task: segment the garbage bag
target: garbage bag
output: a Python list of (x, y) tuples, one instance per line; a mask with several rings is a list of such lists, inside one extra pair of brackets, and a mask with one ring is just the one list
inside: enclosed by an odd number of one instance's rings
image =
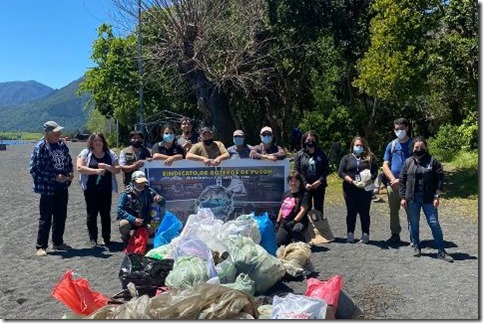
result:
[(208, 281), (209, 277), (206, 268), (206, 261), (198, 257), (189, 255), (187, 256), (181, 256), (176, 258), (173, 268), (170, 272), (166, 278), (166, 285), (171, 288), (177, 288), (184, 289), (189, 288), (199, 283)]
[(307, 287), (305, 293), (306, 296), (322, 299), (329, 305), (333, 307), (334, 312), (336, 312), (338, 304), (339, 296), (341, 291), (343, 280), (342, 276), (336, 275), (326, 281), (322, 281), (315, 278), (309, 278), (307, 281)]
[(327, 304), (323, 300), (290, 293), (283, 297), (274, 296), (271, 317), (271, 319), (325, 319), (327, 308)]
[(199, 208), (197, 213), (189, 215), (188, 219), (183, 229), (180, 234), (181, 237), (188, 236), (196, 236), (201, 237), (210, 235), (216, 237), (221, 231), (223, 225), (223, 221), (215, 217), (211, 209), (207, 208)]
[(73, 270), (68, 270), (54, 287), (51, 296), (60, 301), (75, 313), (84, 316), (88, 315), (100, 308), (106, 305), (109, 299), (108, 297), (98, 292), (91, 289), (87, 280), (83, 278), (74, 278)]
[(232, 288), (243, 292), (251, 296), (254, 296), (255, 292), (255, 285), (254, 281), (250, 279), (250, 278), (247, 274), (241, 273), (236, 278), (234, 283), (224, 284), (221, 285)]
[(158, 247), (170, 243), (172, 239), (179, 235), (180, 231), (183, 227), (182, 223), (176, 216), (176, 215), (168, 211), (166, 211), (162, 221), (157, 230), (155, 234), (153, 245), (154, 247)]
[(195, 256), (201, 259), (205, 260), (207, 274), (208, 278), (212, 278), (218, 275), (217, 274), (213, 258), (212, 252), (208, 246), (200, 239), (196, 237), (185, 236), (176, 242), (175, 246), (170, 255), (173, 259), (177, 260), (180, 256)]
[(274, 256), (276, 255), (277, 246), (276, 243), (276, 236), (273, 224), (269, 217), (268, 213), (264, 212), (262, 215), (256, 216), (252, 213), (257, 223), (257, 225), (261, 235), (261, 239), (260, 244), (268, 253)]
[(147, 252), (146, 251), (149, 235), (147, 228), (143, 227), (140, 227), (136, 228), (132, 236), (129, 238), (128, 243), (124, 251), (125, 251), (126, 254), (139, 254), (143, 255)]
[(140, 295), (147, 293), (150, 296), (154, 296), (156, 292), (156, 287), (165, 286), (165, 280), (172, 268), (174, 261), (171, 259), (163, 259), (161, 260), (143, 256), (139, 254), (129, 254), (124, 257), (119, 273), (119, 277), (123, 289), (127, 289), (127, 285), (131, 282), (138, 287), (143, 287), (140, 291)]
[(261, 241), (261, 236), (258, 227), (257, 223), (253, 214), (242, 214), (234, 220), (231, 220), (224, 223), (221, 231), (218, 236), (219, 239), (223, 241), (231, 237), (237, 237), (242, 236), (251, 238), (258, 245)]
[(233, 283), (235, 280), (237, 276), (237, 270), (235, 265), (231, 256), (227, 252), (228, 256), (228, 257), (217, 264), (215, 266), (220, 282), (220, 283), (224, 284), (229, 283)]
[(160, 259), (170, 258), (168, 255), (171, 250), (172, 252), (173, 246), (170, 244), (166, 244), (150, 250), (145, 254), (145, 257), (148, 257), (162, 260)]
[(313, 266), (310, 260), (311, 254), (311, 250), (310, 246), (306, 243), (302, 242), (295, 242), (289, 244), (285, 246), (283, 245), (278, 248), (277, 253), (277, 257), (283, 264), (285, 268), (287, 274), (293, 277), (298, 277), (304, 275), (305, 271), (312, 272), (313, 270)]
[(258, 318), (258, 312), (253, 297), (234, 289), (219, 285), (201, 283), (192, 288), (181, 290), (169, 290), (154, 297), (150, 298), (145, 295), (138, 298), (134, 298), (128, 302), (124, 304), (114, 306), (108, 305), (87, 317), (89, 319), (181, 319), (185, 320), (198, 319), (231, 319), (237, 317), (241, 313), (246, 313), (254, 318)]
[(285, 268), (279, 259), (271, 255), (262, 247), (254, 242), (251, 238), (242, 236), (235, 238), (231, 238), (226, 241), (229, 251), (233, 258), (238, 273), (243, 273), (248, 274), (255, 283), (255, 289), (256, 293), (262, 293), (266, 291), (278, 282), (285, 274)]

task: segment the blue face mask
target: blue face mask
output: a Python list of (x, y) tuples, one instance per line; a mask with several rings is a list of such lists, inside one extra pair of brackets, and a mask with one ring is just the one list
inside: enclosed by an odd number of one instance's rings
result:
[(266, 144), (270, 144), (272, 141), (272, 136), (262, 136), (261, 139), (262, 143)]
[(244, 138), (240, 137), (234, 137), (233, 139), (233, 143), (237, 146), (242, 146), (244, 143)]
[(354, 146), (353, 149), (353, 151), (355, 155), (359, 155), (363, 153), (364, 152), (364, 148), (360, 146)]
[(171, 142), (173, 141), (175, 137), (174, 134), (163, 134), (163, 140), (167, 142)]

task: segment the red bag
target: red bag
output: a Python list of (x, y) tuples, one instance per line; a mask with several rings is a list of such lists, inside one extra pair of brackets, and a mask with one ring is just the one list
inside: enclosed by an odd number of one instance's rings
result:
[(109, 299), (108, 297), (96, 291), (91, 290), (88, 281), (83, 278), (74, 279), (72, 270), (68, 270), (54, 287), (51, 296), (63, 303), (70, 309), (77, 314), (86, 316), (91, 314), (100, 308), (104, 307), (107, 303)]
[(322, 299), (329, 305), (333, 307), (334, 313), (336, 312), (340, 293), (342, 286), (343, 279), (341, 275), (336, 275), (325, 281), (321, 281), (312, 277), (307, 280), (307, 288), (305, 294), (307, 296)]
[(137, 253), (143, 255), (146, 253), (147, 246), (149, 235), (149, 234), (148, 230), (144, 227), (138, 227), (130, 238), (126, 247), (124, 251), (127, 254)]

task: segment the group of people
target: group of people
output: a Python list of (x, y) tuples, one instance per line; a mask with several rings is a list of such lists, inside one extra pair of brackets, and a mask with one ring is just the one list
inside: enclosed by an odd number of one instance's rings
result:
[[(158, 203), (163, 207), (166, 200), (149, 187), (146, 175), (140, 170), (144, 165), (144, 161), (162, 160), (167, 167), (175, 161), (185, 159), (199, 161), (208, 166), (219, 166), (223, 160), (249, 158), (276, 161), (286, 158), (285, 150), (276, 143), (272, 127), (265, 126), (259, 131), (260, 143), (254, 146), (248, 145), (244, 131), (239, 129), (233, 132), (233, 145), (227, 148), (221, 141), (215, 141), (212, 127), (202, 127), (198, 134), (194, 131), (192, 121), (184, 117), (181, 121), (181, 134), (177, 136), (173, 124), (161, 127), (162, 140), (149, 149), (144, 146), (144, 133), (132, 130), (129, 134), (130, 145), (121, 151), (119, 158), (109, 147), (104, 135), (99, 132), (92, 133), (87, 140), (87, 146), (77, 157), (76, 167), (80, 175), (79, 181), (84, 191), (87, 216), (86, 221), (90, 247), (98, 246), (97, 214), (101, 219), (101, 233), (104, 245), (109, 246), (111, 242), (111, 215), (112, 193), (118, 190), (116, 174), (123, 173), (124, 190), (119, 196), (117, 215), (122, 240), (126, 245), (136, 227), (146, 227), (150, 235), (154, 233), (150, 225), (152, 203)], [(419, 240), (419, 216), (422, 207), (433, 234), (438, 250), (438, 257), (450, 261), (451, 257), (444, 250), (442, 233), (439, 225), (437, 210), (442, 189), (443, 174), (441, 164), (427, 152), (427, 144), (424, 138), (411, 139), (407, 134), (409, 123), (404, 119), (397, 119), (394, 124), (397, 138), (388, 144), (384, 157), (383, 171), (386, 179), (391, 219), (390, 226), (392, 234), (389, 243), (400, 243), (399, 206), (406, 208), (411, 242), (416, 256), (421, 255)], [(40, 194), (40, 213), (37, 243), (37, 256), (47, 255), (49, 233), (51, 226), (53, 248), (59, 250), (72, 249), (62, 240), (67, 213), (68, 189), (73, 179), (73, 164), (67, 147), (60, 137), (62, 127), (53, 121), (48, 121), (44, 126), (45, 137), (37, 144), (31, 157), (30, 170), (34, 180), (34, 191)], [(277, 245), (284, 245), (294, 241), (304, 241), (304, 233), (308, 225), (307, 212), (313, 208), (323, 214), (329, 164), (326, 154), (319, 146), (317, 132), (310, 130), (301, 136), (301, 149), (296, 153), (294, 167), (287, 179), (290, 189), (283, 194), (275, 225)], [(355, 242), (354, 234), (358, 213), (361, 221), (361, 242), (366, 243), (370, 241), (370, 208), (375, 179), (378, 175), (377, 161), (366, 140), (361, 137), (356, 137), (351, 141), (350, 152), (341, 159), (337, 172), (343, 181), (343, 191), (346, 208), (347, 242)]]

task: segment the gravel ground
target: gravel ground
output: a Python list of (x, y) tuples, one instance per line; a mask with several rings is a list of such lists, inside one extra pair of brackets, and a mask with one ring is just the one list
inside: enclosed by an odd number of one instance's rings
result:
[[(452, 264), (435, 258), (436, 252), (430, 231), (426, 222), (421, 222), (421, 237), (424, 246), (422, 258), (413, 258), (408, 243), (398, 248), (389, 247), (384, 242), (389, 236), (388, 203), (373, 203), (371, 211), (371, 241), (369, 245), (345, 243), (345, 207), (339, 202), (327, 200), (325, 211), (337, 240), (323, 247), (313, 249), (312, 261), (319, 274), (318, 279), (326, 279), (338, 273), (344, 277), (343, 287), (364, 311), (366, 319), (479, 319), (478, 224), (459, 216), (457, 210), (447, 208), (443, 198), (440, 218), (447, 250), (456, 260)], [(87, 247), (88, 236), (85, 221), (85, 204), (82, 192), (76, 182), (71, 186), (65, 237), (65, 242), (73, 246), (74, 250), (67, 252), (56, 252), (49, 249), (47, 258), (34, 256), (38, 221), (38, 195), (31, 191), (32, 180), (27, 168), (33, 144), (7, 146), (7, 151), (0, 151), (0, 209), (3, 221), (1, 228), (1, 246), (2, 264), (0, 268), (0, 319), (58, 319), (69, 311), (65, 306), (50, 296), (53, 287), (69, 267), (88, 280), (92, 288), (112, 297), (121, 289), (118, 273), (124, 255), (120, 250), (120, 239), (113, 234), (113, 239), (118, 242), (112, 252), (99, 248), (91, 249)], [(283, 290), (304, 293), (306, 286), (305, 280), (283, 282)], [(86, 144), (82, 143), (68, 143), (74, 158)], [(402, 239), (408, 241), (408, 230), (403, 230)], [(117, 227), (113, 210), (113, 231)], [(356, 237), (360, 237), (359, 222), (356, 231)], [(117, 195), (113, 195), (113, 205), (116, 205)]]

